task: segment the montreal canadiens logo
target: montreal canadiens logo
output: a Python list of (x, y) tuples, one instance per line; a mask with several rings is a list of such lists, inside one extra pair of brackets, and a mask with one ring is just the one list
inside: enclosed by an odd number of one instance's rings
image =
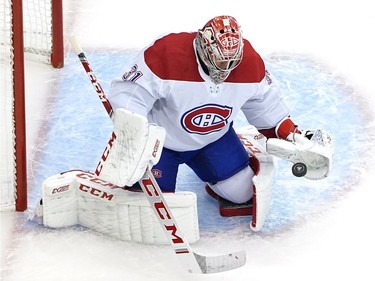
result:
[(225, 127), (232, 113), (232, 108), (230, 107), (213, 104), (207, 104), (202, 106), (195, 108), (187, 112), (182, 116), (181, 121), (182, 126), (187, 132), (191, 133), (202, 134), (202, 135), (211, 133), (220, 130)]

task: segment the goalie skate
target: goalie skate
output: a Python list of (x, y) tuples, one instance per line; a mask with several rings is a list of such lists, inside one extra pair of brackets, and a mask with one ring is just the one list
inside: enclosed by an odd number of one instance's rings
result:
[(208, 184), (205, 187), (206, 192), (214, 199), (218, 201), (219, 211), (220, 215), (224, 217), (243, 216), (251, 216), (252, 214), (252, 210), (253, 206), (252, 201), (252, 197), (248, 202), (241, 204), (236, 204), (225, 199), (219, 196), (212, 190)]

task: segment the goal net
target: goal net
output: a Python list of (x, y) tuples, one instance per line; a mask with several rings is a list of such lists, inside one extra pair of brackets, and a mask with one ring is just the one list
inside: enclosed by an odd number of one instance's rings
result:
[(9, 209), (20, 211), (27, 209), (27, 176), (25, 114), (25, 81), (24, 62), (25, 58), (49, 64), (56, 68), (64, 67), (62, 0), (2, 0), (0, 4), (0, 27), (1, 53), (0, 57), (1, 63), (0, 128), (0, 210)]

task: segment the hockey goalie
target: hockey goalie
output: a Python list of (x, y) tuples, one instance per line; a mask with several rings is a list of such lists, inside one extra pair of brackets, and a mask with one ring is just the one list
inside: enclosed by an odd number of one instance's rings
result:
[[(291, 118), (291, 113), (277, 82), (249, 41), (243, 38), (241, 29), (236, 19), (226, 15), (212, 18), (197, 32), (171, 33), (158, 38), (142, 50), (127, 66), (122, 75), (112, 81), (108, 98), (114, 110), (114, 131), (94, 173), (71, 171), (47, 179), (43, 184), (43, 224), (52, 227), (62, 227), (77, 224), (123, 239), (149, 243), (163, 243), (164, 239), (144, 192), (140, 192), (139, 183), (146, 172), (151, 170), (175, 217), (190, 242), (198, 241), (199, 237), (196, 196), (191, 192), (176, 192), (176, 182), (179, 166), (184, 163), (202, 180), (204, 188), (218, 203), (220, 214), (224, 216), (249, 216), (252, 231), (260, 231), (266, 221), (272, 199), (273, 165), (274, 156), (296, 164), (294, 174), (312, 180), (318, 180), (327, 177), (332, 169), (333, 143), (328, 133), (321, 129), (301, 130)], [(250, 126), (237, 131), (232, 126), (241, 110)], [(166, 216), (165, 210), (158, 215)]]
[[(158, 162), (161, 155), (161, 148), (164, 142), (165, 132), (161, 127), (152, 125), (142, 116), (128, 111), (119, 109), (115, 111), (114, 125), (115, 129), (110, 140), (103, 153), (95, 173), (78, 170), (65, 172), (49, 178), (44, 181), (42, 188), (42, 199), (43, 205), (39, 206), (38, 215), (44, 225), (49, 227), (56, 228), (71, 226), (78, 224), (115, 238), (128, 241), (157, 244), (167, 244), (168, 242), (144, 194), (137, 183), (142, 177), (146, 170)], [(319, 130), (319, 142), (305, 140), (299, 143), (292, 140), (286, 141), (272, 138), (268, 140), (251, 125), (239, 131), (237, 135), (248, 155), (250, 169), (252, 173), (252, 198), (243, 203), (235, 203), (217, 194), (211, 188), (214, 184), (207, 182), (206, 189), (209, 194), (218, 200), (220, 214), (224, 216), (252, 216), (250, 227), (255, 231), (259, 231), (262, 227), (268, 213), (272, 197), (273, 165), (273, 155), (289, 160), (295, 163), (303, 161), (307, 166), (306, 178), (317, 179), (327, 176), (330, 170), (331, 162), (327, 146), (329, 140), (324, 138)], [(199, 241), (199, 229), (196, 196), (193, 192), (180, 192), (166, 192), (165, 197), (171, 209), (187, 240), (191, 243)], [(154, 170), (153, 174), (158, 176), (161, 170)], [(291, 133), (290, 137), (297, 137), (296, 133)], [(312, 138), (316, 135), (308, 131)]]

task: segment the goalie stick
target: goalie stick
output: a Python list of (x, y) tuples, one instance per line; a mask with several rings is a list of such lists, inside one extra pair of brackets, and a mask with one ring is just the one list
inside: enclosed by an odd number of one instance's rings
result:
[[(246, 253), (244, 250), (233, 253), (215, 256), (207, 256), (198, 254), (193, 252), (189, 244), (185, 239), (181, 230), (178, 226), (176, 221), (154, 177), (148, 167), (139, 183), (165, 234), (173, 249), (175, 254), (183, 267), (190, 273), (215, 273), (234, 269), (243, 266), (246, 262)], [(85, 70), (101, 101), (111, 119), (113, 115), (113, 110), (87, 59), (83, 51), (73, 36), (70, 41)]]

